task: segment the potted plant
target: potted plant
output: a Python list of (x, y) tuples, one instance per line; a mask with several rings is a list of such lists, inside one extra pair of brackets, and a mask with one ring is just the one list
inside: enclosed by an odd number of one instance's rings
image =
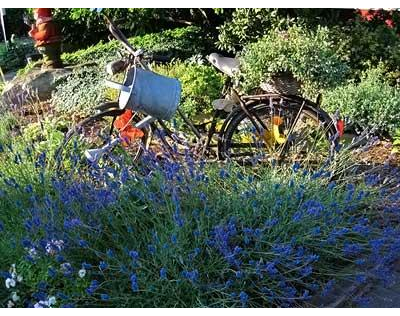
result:
[(294, 26), (285, 31), (272, 30), (265, 36), (258, 41), (250, 44), (244, 49), (239, 57), (241, 66), (239, 75), (244, 89), (248, 91), (259, 87), (270, 93), (298, 94), (300, 90), (309, 95), (315, 95), (323, 89), (337, 85), (345, 80), (349, 67), (337, 56), (327, 28), (319, 27), (314, 31), (298, 26)]

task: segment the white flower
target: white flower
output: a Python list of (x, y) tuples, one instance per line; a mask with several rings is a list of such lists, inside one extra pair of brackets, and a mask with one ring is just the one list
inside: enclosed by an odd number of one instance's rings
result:
[(9, 300), (7, 304), (7, 308), (11, 308), (16, 305), (10, 300)]
[(78, 271), (78, 274), (80, 278), (84, 278), (86, 274), (86, 270), (84, 269), (82, 269)]
[(45, 250), (46, 248), (46, 253), (50, 255), (53, 255), (58, 252), (62, 250), (64, 245), (64, 241), (62, 240), (52, 240), (46, 245)]
[(20, 298), (17, 294), (16, 292), (12, 292), (12, 294), (11, 298), (13, 302), (16, 302), (20, 300)]
[(49, 302), (47, 301), (40, 301), (34, 305), (34, 308), (40, 308), (49, 307)]
[(60, 266), (61, 271), (64, 272), (68, 272), (72, 270), (72, 267), (70, 263), (66, 262), (67, 263), (62, 263)]
[(56, 300), (55, 296), (52, 296), (48, 298), (48, 306), (50, 306), (56, 304)]
[(17, 278), (17, 280), (19, 283), (23, 281), (23, 277), (20, 275), (18, 275)]
[(8, 278), (7, 278), (5, 282), (6, 287), (9, 289), (11, 287), (15, 287), (16, 283), (14, 279)]
[(36, 257), (37, 259), (38, 255), (37, 251), (34, 247), (29, 249), (25, 248), (28, 252), (28, 253), (31, 257), (35, 259)]

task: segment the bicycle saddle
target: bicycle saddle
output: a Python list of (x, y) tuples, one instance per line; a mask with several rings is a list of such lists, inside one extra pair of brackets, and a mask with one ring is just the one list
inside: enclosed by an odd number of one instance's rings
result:
[(209, 62), (222, 72), (231, 77), (239, 70), (239, 60), (234, 58), (226, 57), (223, 56), (217, 53), (213, 53), (208, 56), (208, 58)]

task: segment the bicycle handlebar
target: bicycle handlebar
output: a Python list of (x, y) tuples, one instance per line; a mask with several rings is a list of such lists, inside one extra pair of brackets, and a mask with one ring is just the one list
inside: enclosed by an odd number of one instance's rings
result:
[(103, 13), (103, 14), (109, 25), (108, 27), (110, 32), (116, 39), (120, 41), (125, 48), (130, 53), (136, 57), (140, 55), (143, 51), (139, 49), (139, 50), (134, 51), (136, 50), (129, 44), (129, 42), (125, 36), (107, 15)]

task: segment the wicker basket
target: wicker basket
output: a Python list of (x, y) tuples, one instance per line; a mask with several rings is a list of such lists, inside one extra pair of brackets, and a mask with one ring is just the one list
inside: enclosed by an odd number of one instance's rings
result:
[(301, 85), (299, 81), (290, 73), (280, 73), (273, 76), (267, 81), (260, 84), (260, 88), (267, 93), (276, 94), (281, 94), (298, 95), (300, 90)]

